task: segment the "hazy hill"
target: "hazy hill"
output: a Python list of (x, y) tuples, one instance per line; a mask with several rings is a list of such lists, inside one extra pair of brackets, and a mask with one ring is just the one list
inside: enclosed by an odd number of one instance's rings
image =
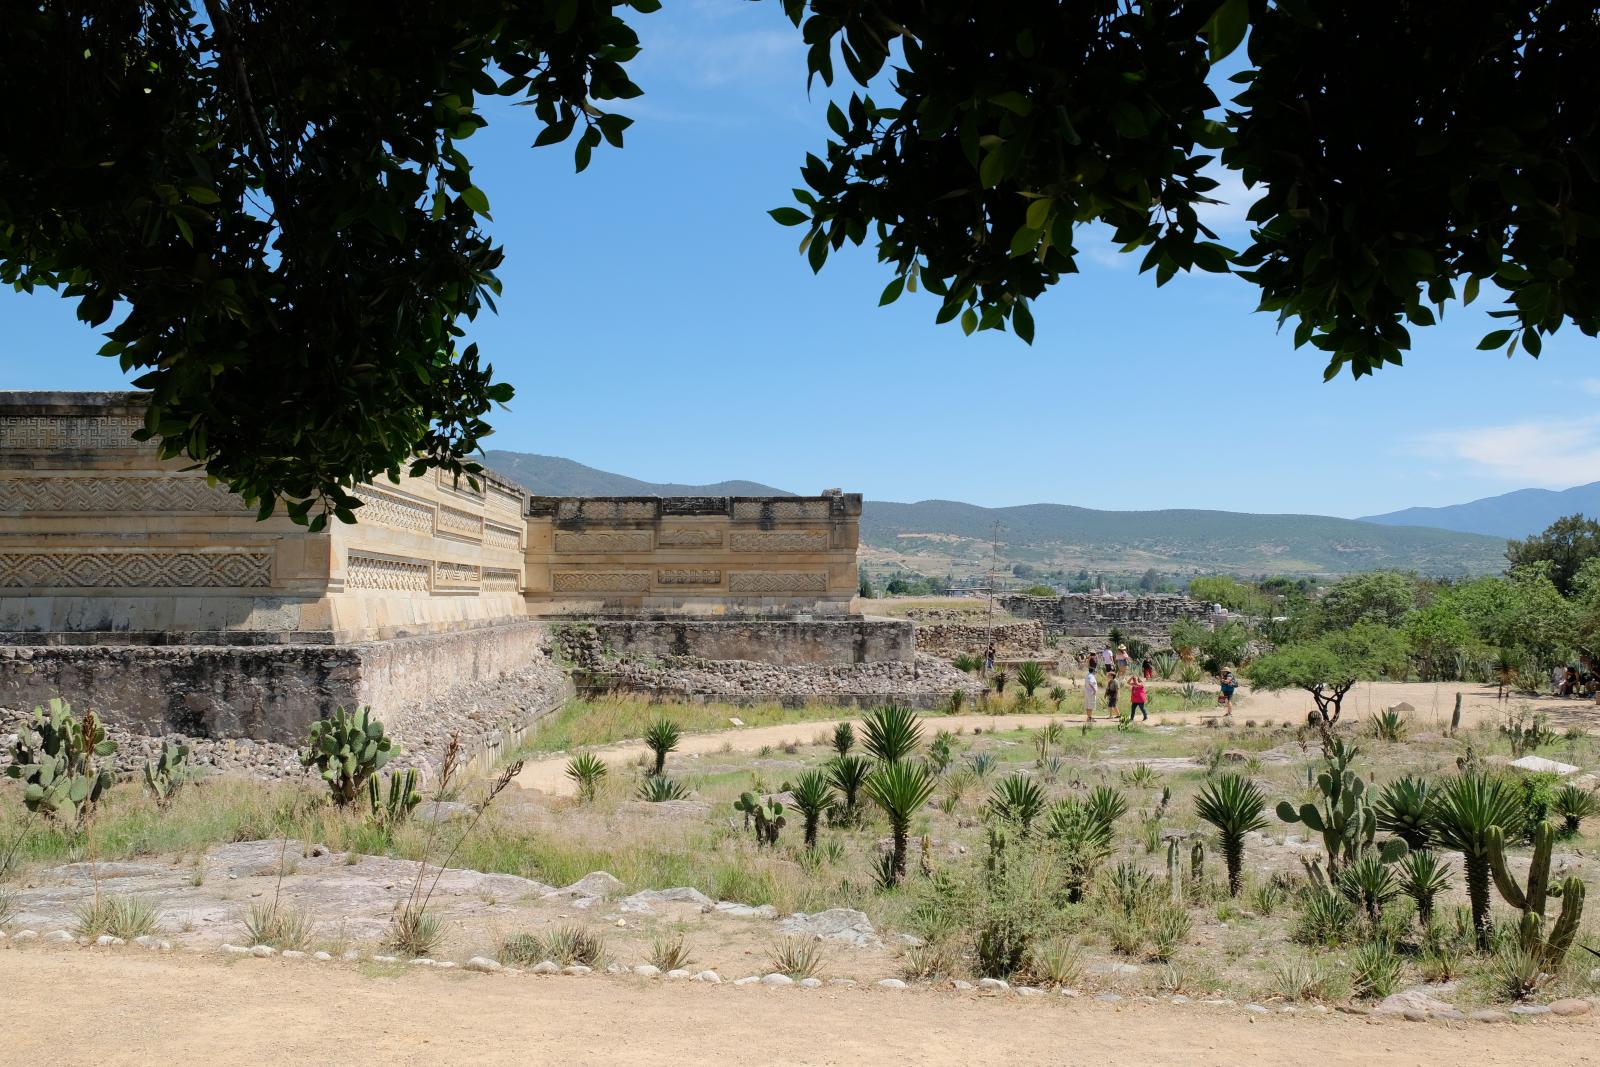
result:
[(636, 495), (685, 496), (762, 496), (794, 494), (755, 482), (736, 480), (704, 485), (668, 483), (651, 483), (596, 469), (564, 458), (496, 450), (486, 452), (486, 465), (517, 482), (535, 494), (561, 496), (629, 496)]
[[(1052, 503), (993, 509), (952, 501), (932, 500), (913, 503), (867, 501), (862, 520), (863, 559), (871, 564), (904, 566), (930, 574), (974, 574), (991, 566), (994, 522), (1000, 522), (1000, 561), (1106, 571), (1230, 571), (1238, 573), (1345, 573), (1390, 567), (1440, 576), (1495, 572), (1503, 568), (1504, 538), (1308, 515), (1259, 515), (1205, 510), (1101, 511)], [(704, 485), (647, 482), (593, 468), (562, 458), (503, 451), (488, 452), (486, 464), (538, 494), (556, 495), (793, 495), (750, 480)]]
[(1366, 517), (1359, 521), (1396, 526), (1420, 526), (1520, 539), (1541, 532), (1558, 518), (1576, 513), (1600, 518), (1600, 481), (1563, 490), (1525, 489), (1451, 506), (1410, 508), (1385, 514)]

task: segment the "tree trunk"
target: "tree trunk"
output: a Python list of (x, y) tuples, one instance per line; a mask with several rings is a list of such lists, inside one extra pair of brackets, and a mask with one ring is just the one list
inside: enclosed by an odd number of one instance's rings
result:
[(894, 874), (897, 882), (905, 876), (908, 834), (908, 827), (896, 824), (893, 828), (893, 853), (892, 858)]
[(1487, 951), (1491, 948), (1492, 925), (1490, 914), (1489, 872), (1488, 862), (1485, 857), (1465, 856), (1465, 869), (1477, 946), (1480, 951)]
[(808, 813), (805, 819), (804, 842), (806, 848), (811, 850), (815, 847), (819, 817), (819, 813)]
[(1242, 838), (1238, 839), (1229, 838), (1223, 841), (1227, 869), (1230, 897), (1237, 897), (1242, 884), (1242, 873), (1243, 843)]

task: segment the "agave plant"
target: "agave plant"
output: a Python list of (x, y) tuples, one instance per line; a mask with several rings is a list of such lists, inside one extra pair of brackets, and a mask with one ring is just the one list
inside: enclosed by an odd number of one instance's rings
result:
[(1156, 674), (1163, 680), (1171, 681), (1179, 667), (1180, 661), (1179, 656), (1172, 652), (1159, 652), (1152, 657), (1152, 666)]
[(655, 762), (652, 777), (663, 777), (665, 762), (668, 754), (677, 749), (681, 738), (681, 732), (678, 726), (669, 719), (662, 717), (651, 724), (645, 732), (643, 739), (645, 744), (654, 755)]
[(1567, 834), (1576, 834), (1579, 830), (1582, 819), (1593, 816), (1597, 809), (1597, 804), (1593, 793), (1570, 784), (1556, 792), (1553, 805), (1555, 813), (1560, 815), (1564, 821), (1564, 829)]
[(1435, 897), (1450, 886), (1450, 874), (1448, 866), (1433, 852), (1422, 850), (1409, 852), (1398, 864), (1400, 890), (1415, 903), (1420, 925), (1426, 930), (1431, 923)]
[(996, 760), (991, 753), (982, 752), (972, 754), (967, 757), (969, 768), (974, 777), (983, 782), (993, 771), (996, 765)]
[(826, 775), (821, 770), (810, 770), (799, 775), (789, 789), (794, 808), (800, 812), (804, 826), (804, 844), (807, 849), (815, 848), (818, 820), (834, 801), (834, 793)]
[(887, 705), (870, 711), (862, 720), (863, 745), (876, 758), (886, 763), (896, 763), (915, 752), (923, 739), (920, 718), (907, 706)]
[(687, 799), (690, 791), (681, 783), (673, 779), (658, 775), (653, 775), (641, 780), (637, 793), (638, 799), (650, 802), (661, 802)]
[(1063, 880), (1069, 902), (1076, 902), (1081, 899), (1085, 887), (1090, 884), (1098, 867), (1112, 852), (1113, 831), (1110, 824), (1103, 821), (1080, 800), (1067, 798), (1054, 804), (1046, 817), (1044, 835), (1055, 845), (1063, 867)]
[(1128, 810), (1127, 800), (1121, 791), (1106, 785), (1100, 785), (1091, 790), (1085, 801), (1085, 805), (1093, 818), (1109, 828), (1115, 824)]
[(881, 763), (866, 780), (865, 789), (869, 798), (883, 810), (890, 823), (893, 849), (889, 872), (893, 885), (905, 875), (907, 841), (911, 820), (926, 803), (934, 789), (934, 778), (923, 764), (901, 760)]
[(1389, 708), (1375, 713), (1371, 720), (1371, 729), (1374, 736), (1379, 739), (1391, 743), (1403, 741), (1409, 731), (1409, 723), (1404, 714), (1395, 709)]
[(1045, 669), (1038, 662), (1030, 660), (1021, 664), (1017, 669), (1016, 676), (1017, 684), (1022, 687), (1026, 700), (1032, 701), (1037, 690), (1044, 686), (1048, 681), (1048, 675)]
[(842, 755), (830, 761), (827, 766), (828, 781), (843, 795), (844, 806), (838, 821), (845, 825), (854, 825), (858, 816), (858, 793), (872, 770), (872, 762), (861, 755)]
[(1427, 850), (1432, 840), (1432, 808), (1436, 793), (1426, 779), (1407, 776), (1383, 786), (1374, 805), (1377, 829), (1398, 836), (1412, 851)]
[(591, 802), (596, 798), (600, 786), (608, 771), (604, 762), (593, 753), (581, 753), (568, 760), (564, 774), (575, 783), (580, 801)]
[(1060, 711), (1069, 697), (1069, 693), (1067, 689), (1059, 685), (1052, 687), (1049, 693), (1049, 698), (1057, 711)]
[(1492, 946), (1492, 929), (1490, 913), (1490, 829), (1499, 826), (1509, 837), (1520, 831), (1523, 823), (1522, 810), (1515, 792), (1499, 779), (1480, 772), (1460, 774), (1442, 787), (1434, 804), (1433, 833), (1437, 847), (1461, 852), (1463, 856), (1472, 917), (1479, 949), (1486, 951)]
[(854, 726), (848, 721), (837, 723), (834, 729), (831, 742), (832, 746), (840, 757), (847, 755), (856, 742)]
[(994, 788), (988, 801), (988, 810), (995, 818), (1015, 823), (1024, 836), (1029, 835), (1033, 823), (1045, 808), (1047, 798), (1044, 789), (1033, 779), (1019, 773), (1001, 780)]
[(1218, 830), (1227, 868), (1230, 896), (1237, 896), (1242, 885), (1242, 867), (1245, 834), (1263, 829), (1267, 824), (1264, 813), (1267, 798), (1252, 780), (1230, 773), (1217, 776), (1205, 784), (1196, 800), (1196, 815)]
[(1339, 872), (1335, 886), (1344, 898), (1364, 910), (1370, 924), (1376, 927), (1387, 904), (1400, 894), (1400, 887), (1390, 867), (1375, 853), (1368, 852)]

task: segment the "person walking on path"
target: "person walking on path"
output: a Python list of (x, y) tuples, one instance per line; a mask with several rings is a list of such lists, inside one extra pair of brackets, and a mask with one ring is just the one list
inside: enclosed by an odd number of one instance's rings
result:
[(1100, 653), (1100, 663), (1103, 669), (1111, 669), (1114, 663), (1114, 655), (1112, 650), (1108, 644)]
[(1142, 676), (1145, 681), (1151, 680), (1153, 676), (1153, 665), (1150, 658), (1146, 657), (1142, 659), (1141, 667)]
[(1096, 707), (1098, 683), (1096, 673), (1091, 662), (1090, 668), (1086, 671), (1083, 686), (1083, 692), (1086, 721), (1092, 721)]
[(1142, 721), (1148, 721), (1148, 716), (1146, 708), (1146, 700), (1147, 692), (1144, 678), (1136, 675), (1130, 679), (1130, 708), (1128, 720), (1131, 722), (1136, 713), (1142, 717)]
[(995, 667), (996, 651), (996, 645), (991, 640), (984, 653), (984, 669), (986, 675), (993, 673)]
[(1218, 704), (1226, 709), (1225, 714), (1230, 716), (1233, 712), (1233, 697), (1237, 687), (1237, 682), (1230, 669), (1223, 668), (1219, 678), (1220, 686)]
[(1118, 706), (1119, 686), (1117, 672), (1113, 667), (1108, 673), (1105, 689), (1107, 712), (1107, 718), (1120, 719), (1120, 714)]

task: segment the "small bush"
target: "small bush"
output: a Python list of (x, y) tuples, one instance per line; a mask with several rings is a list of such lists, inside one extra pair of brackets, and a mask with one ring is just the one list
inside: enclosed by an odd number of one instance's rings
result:
[(1391, 708), (1376, 712), (1371, 719), (1371, 731), (1375, 737), (1385, 742), (1394, 743), (1404, 741), (1409, 732), (1409, 722), (1403, 713)]
[(547, 960), (563, 966), (576, 965), (595, 967), (603, 966), (607, 958), (605, 935), (593, 933), (581, 925), (567, 924), (541, 934), (521, 934), (512, 936), (503, 942), (500, 951), (502, 962), (523, 966), (530, 966)]
[(282, 950), (303, 951), (310, 942), (314, 923), (309, 914), (300, 908), (274, 901), (257, 903), (251, 906), (243, 921), (251, 945), (265, 945)]
[(901, 972), (904, 977), (911, 980), (934, 979), (949, 977), (956, 973), (960, 962), (959, 955), (949, 942), (938, 941), (908, 948), (901, 959)]
[(660, 776), (651, 776), (642, 780), (637, 791), (638, 799), (653, 803), (688, 799), (690, 793), (689, 789), (681, 783), (673, 779)]
[(825, 960), (821, 945), (817, 941), (800, 937), (791, 937), (775, 943), (769, 951), (768, 962), (773, 972), (786, 975), (797, 980), (817, 976)]
[(1388, 996), (1394, 991), (1400, 977), (1402, 962), (1391, 943), (1387, 939), (1380, 938), (1361, 943), (1351, 955), (1350, 962), (1353, 989), (1356, 995), (1380, 999)]
[(591, 802), (595, 800), (601, 785), (608, 772), (605, 763), (593, 753), (581, 753), (568, 760), (565, 770), (565, 775), (575, 783), (579, 800), (583, 802)]
[(411, 958), (430, 957), (442, 945), (444, 938), (444, 926), (442, 920), (434, 913), (425, 907), (406, 907), (397, 913), (386, 940), (387, 946), (397, 953)]
[(1493, 967), (1493, 975), (1500, 991), (1510, 999), (1521, 1000), (1529, 998), (1554, 977), (1544, 970), (1545, 956), (1543, 946), (1525, 947), (1515, 940), (1508, 940), (1496, 954)]
[(1273, 990), (1288, 1000), (1297, 1001), (1327, 999), (1329, 987), (1329, 972), (1318, 960), (1303, 957), (1286, 960), (1278, 964), (1273, 971)]
[(1057, 937), (1036, 944), (1030, 952), (1028, 969), (1037, 980), (1054, 987), (1073, 985), (1082, 975), (1084, 952), (1078, 944)]
[(1312, 888), (1303, 893), (1293, 930), (1293, 939), (1305, 944), (1336, 947), (1347, 942), (1356, 919), (1356, 908), (1336, 892), (1323, 888)]
[(1149, 957), (1155, 961), (1168, 962), (1186, 941), (1191, 929), (1191, 920), (1187, 911), (1177, 907), (1165, 906), (1157, 909), (1148, 925), (1150, 945)]
[(128, 940), (155, 933), (159, 926), (159, 913), (154, 899), (136, 895), (98, 895), (75, 908), (75, 934), (92, 939), (104, 935), (108, 935)]
[(1257, 886), (1251, 896), (1252, 907), (1259, 916), (1270, 917), (1288, 900), (1288, 891), (1281, 881), (1275, 877)]
[(649, 958), (649, 962), (664, 973), (685, 968), (692, 960), (692, 954), (684, 936), (680, 934), (662, 935), (653, 938)]

